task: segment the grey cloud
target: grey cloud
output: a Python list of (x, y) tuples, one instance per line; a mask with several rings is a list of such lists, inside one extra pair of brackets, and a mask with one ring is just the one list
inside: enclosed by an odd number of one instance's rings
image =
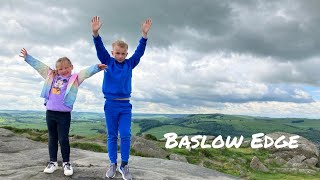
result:
[[(114, 41), (111, 37), (117, 34), (127, 39), (129, 43), (135, 45), (137, 40), (141, 36), (140, 25), (145, 18), (152, 17), (154, 24), (150, 34), (153, 40), (152, 45), (165, 47), (180, 39), (174, 39), (180, 32), (172, 33), (172, 30), (176, 27), (182, 27), (189, 26), (210, 33), (223, 34), (230, 24), (225, 21), (228, 19), (230, 9), (224, 4), (218, 2), (220, 1), (203, 1), (199, 3), (195, 1), (147, 1), (138, 1), (80, 1), (70, 1), (66, 2), (58, 1), (43, 1), (35, 3), (25, 3), (22, 10), (26, 12), (30, 11), (29, 15), (20, 19), (21, 25), (29, 30), (23, 40), (46, 44), (54, 42), (57, 45), (67, 44), (81, 37), (87, 39), (91, 38), (90, 20), (92, 16), (96, 15), (100, 16), (104, 24), (101, 30), (101, 34), (107, 42)], [(9, 8), (18, 12), (21, 7), (8, 3)], [(49, 7), (53, 7), (57, 9), (49, 14)], [(210, 28), (211, 24), (215, 24), (215, 28)], [(52, 24), (45, 23), (49, 20)], [(60, 14), (58, 10), (62, 10)]]
[[(92, 16), (99, 15), (104, 24), (100, 32), (107, 46), (117, 38), (125, 38), (131, 46), (135, 46), (140, 36), (140, 23), (149, 16), (153, 19), (153, 26), (150, 35), (149, 47), (165, 47), (175, 44), (192, 51), (207, 52), (221, 51), (230, 52), (247, 53), (259, 56), (273, 56), (281, 60), (302, 60), (319, 54), (320, 38), (316, 35), (320, 33), (319, 22), (320, 16), (317, 11), (320, 7), (319, 1), (308, 1), (308, 3), (297, 1), (288, 2), (284, 1), (203, 1), (199, 2), (192, 0), (158, 1), (154, 0), (148, 1), (141, 0), (133, 1), (118, 0), (106, 1), (99, 0), (93, 1), (53, 1), (25, 2), (23, 7), (9, 1), (4, 3), (4, 7), (18, 13), (20, 9), (30, 15), (20, 18), (21, 25), (27, 29), (23, 41), (30, 41), (37, 44), (58, 45), (70, 44), (80, 38), (92, 43), (90, 22)], [(195, 29), (199, 35), (208, 35), (208, 40), (181, 33), (186, 28)], [(281, 17), (281, 11), (285, 14)], [(284, 19), (288, 16), (289, 20)]]
[(318, 70), (320, 66), (320, 62), (317, 57), (300, 62), (288, 62), (284, 64), (274, 64), (274, 67), (271, 68), (268, 73), (262, 74), (257, 75), (257, 79), (259, 79), (259, 81), (268, 83), (273, 84), (283, 84), (285, 83), (296, 84), (298, 83), (306, 85), (319, 86), (320, 82), (318, 77), (320, 76), (320, 71)]
[[(306, 103), (314, 102), (313, 98), (306, 92), (300, 87), (293, 86), (289, 87), (282, 85), (269, 85), (266, 92), (261, 93), (259, 92), (255, 93), (256, 90), (252, 87), (247, 93), (243, 93), (241, 87), (236, 88), (231, 91), (228, 89), (223, 89), (219, 92), (210, 92), (209, 88), (203, 87), (192, 87), (189, 91), (185, 91), (178, 86), (175, 88), (180, 90), (170, 94), (165, 91), (168, 89), (162, 89), (156, 88), (147, 90), (145, 95), (139, 98), (135, 97), (131, 98), (136, 101), (144, 101), (156, 103), (163, 103), (178, 107), (181, 106), (201, 106), (205, 104), (209, 105), (215, 103), (236, 103), (259, 102), (274, 101), (283, 102)], [(214, 88), (223, 88), (217, 86)], [(232, 92), (230, 93), (224, 93), (226, 92)]]

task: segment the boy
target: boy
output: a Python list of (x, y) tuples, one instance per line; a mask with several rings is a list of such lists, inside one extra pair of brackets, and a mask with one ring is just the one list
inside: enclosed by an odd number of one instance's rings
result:
[(102, 63), (108, 65), (108, 71), (104, 71), (104, 77), (102, 89), (105, 99), (106, 99), (104, 107), (106, 122), (108, 139), (107, 141), (108, 153), (110, 161), (110, 167), (106, 174), (107, 178), (112, 178), (115, 176), (117, 167), (117, 147), (118, 133), (119, 131), (121, 141), (120, 146), (121, 159), (122, 161), (118, 171), (122, 174), (122, 178), (126, 180), (132, 179), (129, 169), (128, 163), (130, 151), (131, 129), (132, 106), (130, 103), (132, 71), (139, 62), (144, 53), (147, 40), (147, 34), (151, 27), (152, 23), (151, 19), (149, 18), (141, 25), (142, 37), (139, 42), (139, 44), (134, 54), (128, 59), (126, 59), (128, 46), (125, 42), (119, 40), (113, 43), (112, 46), (113, 50), (111, 52), (113, 56), (112, 58), (105, 48), (99, 34), (99, 30), (102, 25), (98, 16), (94, 16), (92, 19), (92, 25), (93, 39), (97, 53), (97, 56)]

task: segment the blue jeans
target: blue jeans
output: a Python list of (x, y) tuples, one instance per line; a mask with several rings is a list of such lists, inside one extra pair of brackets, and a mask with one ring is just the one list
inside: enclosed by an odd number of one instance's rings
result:
[(58, 140), (61, 148), (61, 152), (63, 160), (63, 162), (69, 162), (70, 154), (69, 133), (71, 118), (71, 112), (62, 112), (46, 110), (46, 120), (48, 129), (49, 137), (48, 145), (49, 147), (49, 151), (50, 161), (54, 161), (55, 163), (57, 160), (58, 144)]
[(121, 160), (124, 162), (128, 162), (129, 158), (130, 150), (131, 132), (131, 128), (132, 106), (129, 100), (106, 100), (104, 108), (106, 120), (107, 137), (107, 141), (108, 153), (111, 163), (117, 163), (117, 151), (118, 147), (117, 143), (118, 137), (118, 131), (120, 134), (120, 146)]

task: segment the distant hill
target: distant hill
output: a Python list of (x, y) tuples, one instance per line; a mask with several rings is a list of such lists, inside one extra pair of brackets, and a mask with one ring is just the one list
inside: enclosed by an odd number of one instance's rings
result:
[[(242, 135), (247, 138), (250, 138), (252, 134), (259, 133), (261, 132), (266, 134), (278, 131), (302, 135), (319, 146), (320, 144), (320, 119), (294, 118), (280, 118), (258, 117), (242, 115), (212, 114), (148, 114), (138, 113), (133, 115), (132, 134), (136, 135), (149, 134), (153, 135), (159, 139), (164, 137), (162, 136), (169, 132), (174, 132), (180, 135), (192, 135), (196, 134), (211, 135), (215, 136), (220, 135), (224, 137), (229, 136), (238, 136)], [(13, 126), (19, 128), (27, 128), (46, 129), (45, 116), (45, 111), (26, 111), (0, 110), (0, 126)], [(105, 134), (105, 120), (104, 113), (84, 112), (78, 112), (74, 111), (72, 114), (71, 134), (82, 135), (87, 136), (99, 134)]]
[(194, 114), (182, 117), (164, 120), (154, 119), (142, 119), (134, 120), (134, 123), (138, 124), (141, 130), (136, 134), (151, 134), (159, 138), (163, 138), (163, 134), (170, 132), (174, 132), (180, 135), (193, 135), (197, 134), (218, 136), (221, 135), (224, 137), (231, 136), (238, 136), (242, 135), (247, 138), (250, 138), (252, 134), (259, 133), (263, 133), (284, 132), (296, 134), (303, 136), (310, 140), (319, 146), (320, 142), (320, 119), (294, 118), (279, 118), (257, 117), (238, 115), (214, 114)]

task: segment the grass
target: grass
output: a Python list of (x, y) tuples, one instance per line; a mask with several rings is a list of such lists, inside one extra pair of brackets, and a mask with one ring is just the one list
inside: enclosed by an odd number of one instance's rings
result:
[(91, 136), (99, 134), (102, 134), (98, 132), (98, 130), (103, 131), (105, 131), (105, 125), (100, 123), (84, 122), (78, 122), (74, 121), (76, 122), (72, 122), (70, 128), (70, 134), (85, 136)]
[(37, 129), (33, 128), (32, 129), (26, 128), (18, 128), (10, 126), (0, 126), (2, 128), (7, 129), (15, 133), (20, 134), (26, 133), (32, 135), (42, 135), (44, 134), (49, 132), (46, 130)]
[(135, 149), (131, 148), (130, 149), (130, 155), (138, 156), (143, 157), (153, 157), (151, 156), (150, 156), (146, 154), (140, 153), (142, 152), (137, 152)]
[(177, 125), (166, 125), (164, 126), (153, 128), (152, 129), (145, 132), (143, 133), (146, 134), (152, 134), (154, 136), (158, 139), (164, 138), (164, 134), (171, 132), (174, 132), (178, 134), (178, 135), (182, 135), (196, 133), (199, 131), (196, 129), (186, 127), (182, 127)]
[(320, 174), (318, 171), (318, 173), (314, 175), (298, 174), (279, 173), (275, 173), (269, 172), (271, 173), (254, 172), (249, 174), (250, 175), (249, 180), (271, 180), (269, 179), (276, 180), (319, 180), (320, 178)]
[(105, 146), (102, 146), (98, 144), (94, 143), (78, 142), (74, 142), (70, 143), (70, 145), (71, 147), (80, 149), (92, 151), (97, 152), (101, 152), (106, 153), (108, 152)]
[(47, 130), (35, 129), (34, 128), (32, 129), (24, 128), (22, 129), (14, 127), (8, 126), (1, 126), (1, 128), (7, 129), (17, 134), (24, 135), (28, 135), (27, 137), (30, 139), (35, 141), (46, 142), (48, 141), (48, 137), (45, 135), (49, 132)]
[(131, 126), (131, 132), (134, 136), (135, 135), (140, 132), (141, 129), (138, 123), (132, 123)]
[[(203, 166), (210, 169), (214, 169), (220, 172), (252, 180), (266, 180), (275, 179), (294, 180), (307, 179), (313, 180), (320, 179), (320, 174), (318, 171), (316, 175), (308, 175), (300, 173), (297, 174), (273, 172), (265, 173), (253, 170), (250, 166), (250, 162), (254, 156), (258, 157), (261, 162), (268, 158), (269, 154), (267, 150), (263, 149), (241, 148), (228, 148), (214, 149), (210, 148), (206, 149), (193, 149), (191, 150), (175, 148), (168, 150), (172, 153), (178, 154), (186, 157), (187, 161), (192, 164)], [(267, 168), (277, 168), (278, 166), (274, 164), (269, 164)]]

